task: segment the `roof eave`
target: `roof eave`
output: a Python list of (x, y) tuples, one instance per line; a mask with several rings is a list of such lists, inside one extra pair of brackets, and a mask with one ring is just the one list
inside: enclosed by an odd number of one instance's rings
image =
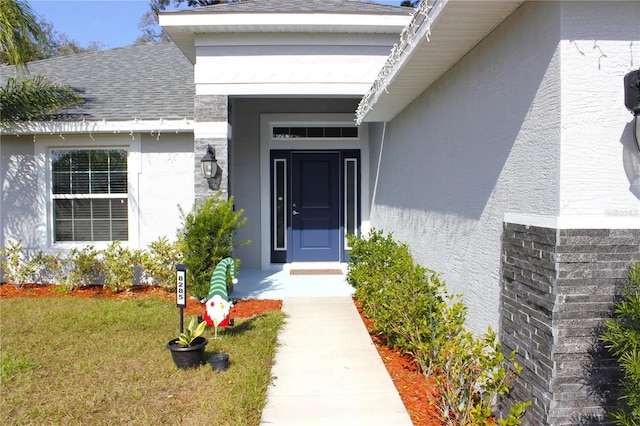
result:
[(235, 33), (247, 34), (276, 33), (323, 33), (346, 34), (398, 34), (407, 24), (411, 15), (360, 14), (346, 13), (243, 13), (239, 14), (229, 13), (203, 14), (195, 13), (181, 13), (164, 13), (159, 15), (159, 24), (185, 54), (191, 62), (195, 64), (195, 39), (200, 34)]
[(76, 121), (39, 121), (15, 123), (9, 126), (4, 127), (0, 127), (0, 134), (12, 135), (63, 134), (98, 134), (102, 133), (125, 134), (131, 134), (145, 132), (155, 133), (159, 137), (161, 133), (172, 133), (193, 132), (195, 124), (193, 119), (185, 118), (183, 119), (155, 119), (145, 120), (141, 119), (119, 120), (98, 120)]
[[(411, 21), (401, 34), (401, 39), (396, 45), (369, 91), (363, 98), (356, 112), (357, 123), (368, 122), (386, 122), (391, 120), (423, 92), (521, 5), (526, 0), (465, 1), (453, 0), (430, 0), (422, 3), (415, 11)], [(464, 30), (460, 31), (460, 25), (464, 25)]]

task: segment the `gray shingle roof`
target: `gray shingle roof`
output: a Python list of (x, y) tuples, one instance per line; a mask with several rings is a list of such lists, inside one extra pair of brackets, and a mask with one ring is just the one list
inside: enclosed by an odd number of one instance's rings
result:
[(232, 3), (222, 3), (215, 5), (186, 10), (177, 13), (191, 13), (195, 12), (202, 13), (333, 13), (374, 14), (391, 14), (408, 15), (414, 12), (412, 8), (379, 4), (360, 0), (243, 0), (242, 2)]
[[(75, 89), (85, 101), (63, 112), (58, 118), (65, 120), (128, 120), (136, 118), (141, 119), (175, 119), (194, 118), (194, 101), (193, 66), (174, 43), (148, 43), (107, 50), (90, 52), (53, 58), (29, 63), (28, 68), (31, 74), (44, 73), (53, 80)], [(0, 67), (0, 79), (4, 85), (7, 78), (13, 75), (12, 67)]]

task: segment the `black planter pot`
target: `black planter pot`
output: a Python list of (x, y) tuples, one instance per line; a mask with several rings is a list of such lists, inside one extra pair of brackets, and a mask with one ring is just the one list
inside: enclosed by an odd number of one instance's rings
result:
[(167, 343), (167, 347), (171, 352), (173, 360), (176, 366), (181, 369), (196, 368), (201, 365), (204, 352), (204, 349), (208, 342), (207, 338), (201, 337), (196, 337), (190, 347), (184, 347), (177, 345), (177, 338), (172, 340)]
[(212, 354), (208, 359), (209, 364), (210, 364), (213, 371), (223, 371), (227, 369), (229, 365), (229, 355), (224, 353)]

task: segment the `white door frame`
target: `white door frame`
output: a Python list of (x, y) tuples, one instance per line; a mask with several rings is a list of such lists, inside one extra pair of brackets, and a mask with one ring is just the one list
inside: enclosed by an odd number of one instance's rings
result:
[(261, 234), (260, 238), (261, 262), (261, 269), (269, 269), (271, 263), (270, 250), (271, 239), (270, 188), (270, 151), (274, 149), (292, 150), (301, 149), (331, 150), (348, 149), (360, 150), (361, 172), (361, 186), (360, 211), (362, 219), (361, 224), (361, 231), (366, 234), (369, 227), (369, 150), (368, 127), (365, 123), (359, 127), (358, 138), (347, 139), (327, 138), (315, 138), (277, 139), (273, 138), (272, 127), (286, 127), (323, 126), (342, 127), (355, 126), (353, 114), (260, 114), (260, 203), (261, 211), (260, 220)]

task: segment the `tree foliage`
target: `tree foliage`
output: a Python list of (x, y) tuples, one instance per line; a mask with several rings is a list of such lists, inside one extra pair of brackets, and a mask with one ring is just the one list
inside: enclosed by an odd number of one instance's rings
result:
[(35, 15), (26, 1), (22, 0), (0, 0), (0, 58), (4, 64), (16, 65), (20, 66), (32, 59), (37, 49), (38, 43), (44, 40), (45, 34), (39, 24)]
[(37, 75), (32, 78), (21, 77), (9, 78), (5, 86), (0, 89), (0, 126), (7, 126), (14, 122), (40, 120), (62, 108), (78, 103), (80, 99), (72, 89), (53, 83), (43, 75)]
[(233, 3), (242, 1), (240, 0), (151, 0), (151, 7), (153, 11), (158, 12), (164, 10), (172, 5), (177, 8), (181, 6), (186, 3), (187, 7), (197, 7), (208, 6), (223, 3)]
[(26, 1), (22, 0), (0, 0), (0, 64), (23, 66), (26, 62), (88, 51), (98, 50), (104, 46), (98, 42), (91, 42), (88, 47), (83, 47), (77, 42), (71, 39), (67, 35), (56, 32), (52, 24), (43, 19), (37, 17)]
[(8, 79), (4, 87), (0, 88), (0, 126), (6, 126), (18, 121), (41, 119), (64, 107), (77, 103), (80, 99), (73, 90), (51, 82), (44, 75), (38, 75), (32, 78), (27, 78), (26, 62), (35, 58), (43, 49), (39, 46), (47, 45), (47, 31), (52, 32), (51, 26), (46, 30), (42, 29), (29, 5), (24, 0), (0, 0), (0, 35), (1, 47), (0, 56), (3, 63), (15, 65), (21, 75)]
[(138, 28), (143, 32), (135, 41), (136, 44), (145, 43), (167, 42), (171, 39), (163, 29), (159, 27), (157, 11), (151, 10), (145, 13), (138, 24)]

